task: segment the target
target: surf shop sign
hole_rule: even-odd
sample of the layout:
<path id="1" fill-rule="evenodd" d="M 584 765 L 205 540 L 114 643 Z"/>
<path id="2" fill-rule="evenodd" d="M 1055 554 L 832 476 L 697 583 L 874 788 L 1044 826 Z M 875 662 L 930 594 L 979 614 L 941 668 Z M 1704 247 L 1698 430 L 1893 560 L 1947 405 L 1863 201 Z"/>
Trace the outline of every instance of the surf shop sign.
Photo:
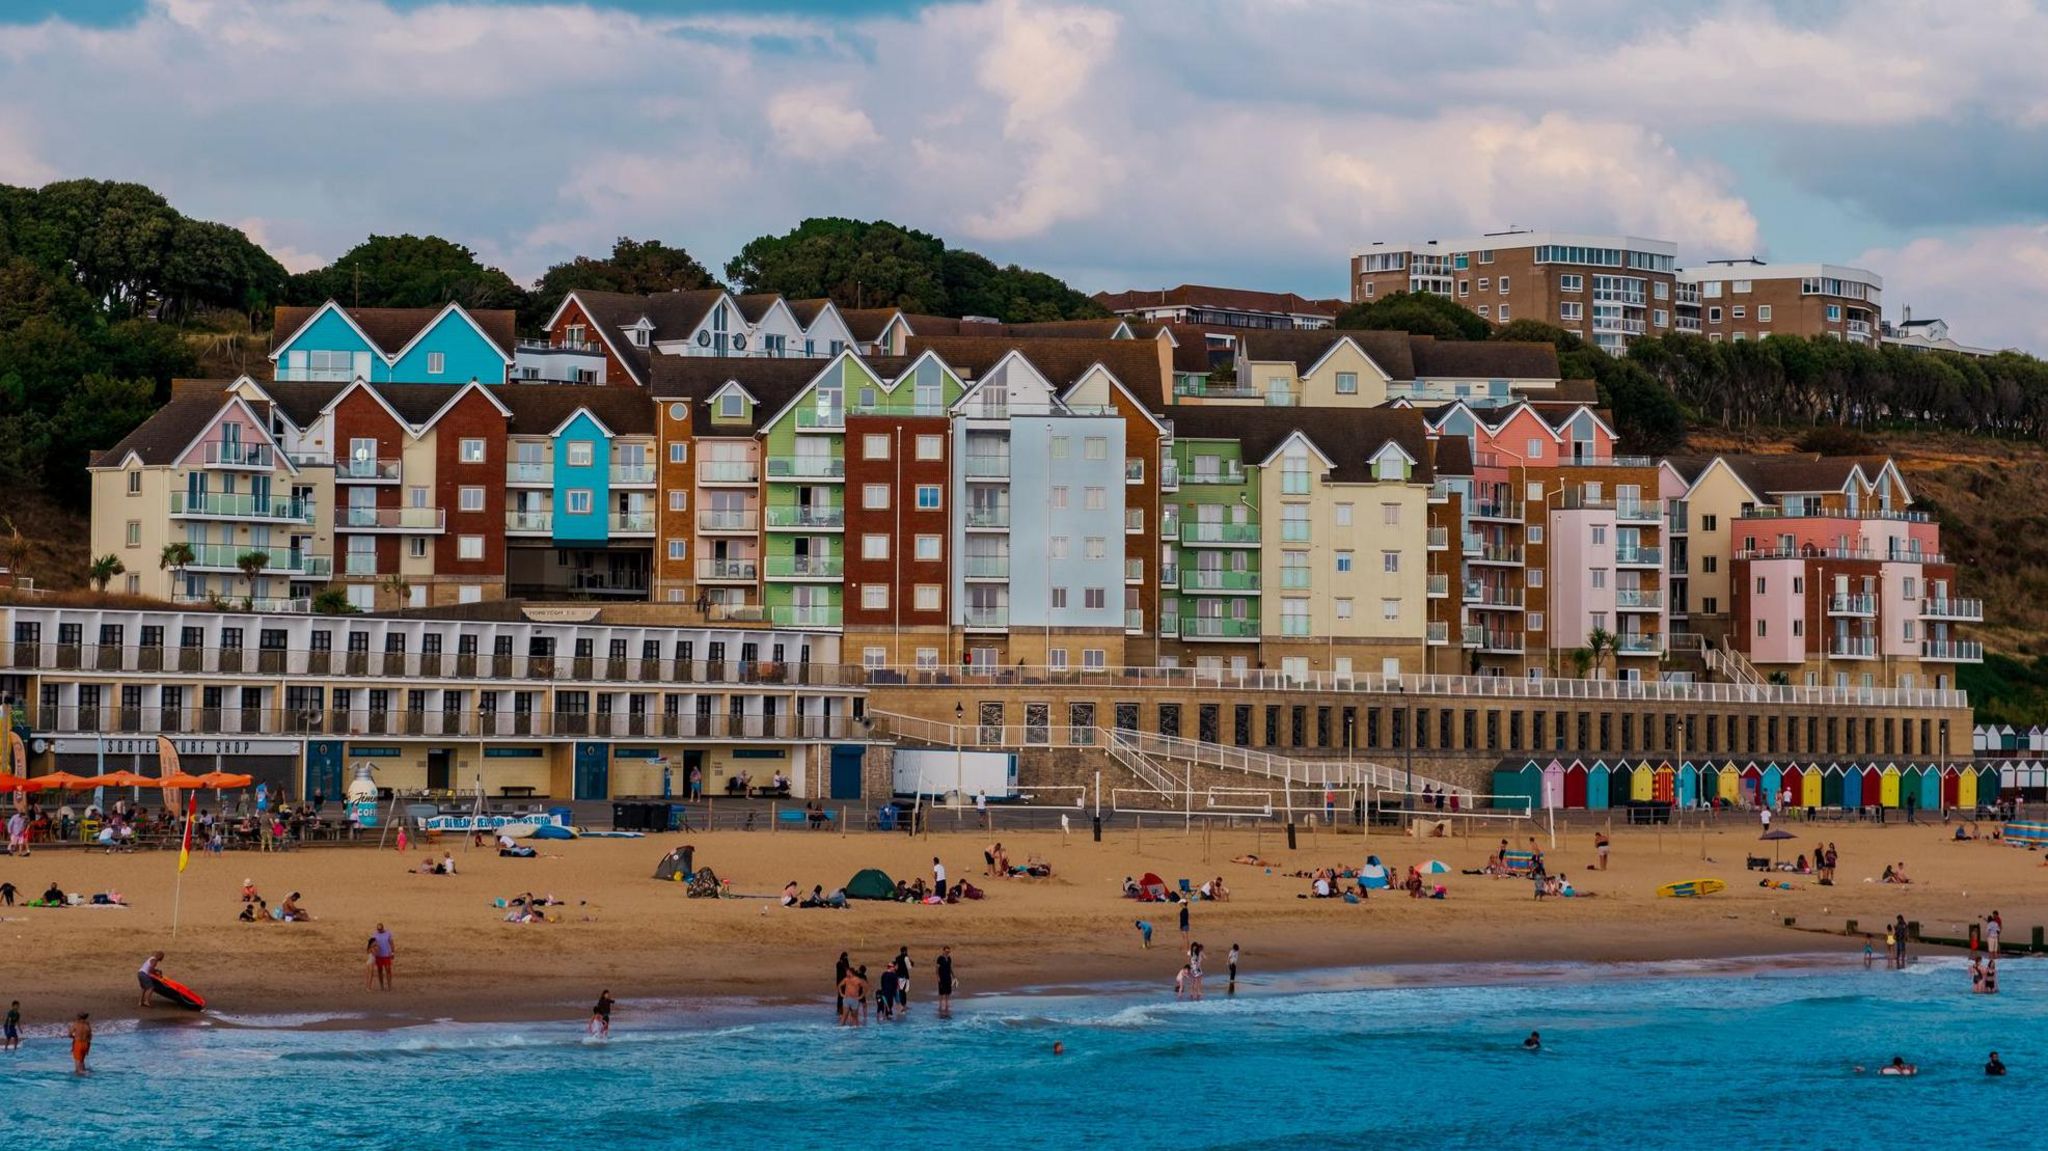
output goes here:
<path id="1" fill-rule="evenodd" d="M 217 738 L 187 738 L 172 740 L 180 757 L 295 756 L 301 745 L 293 740 Z M 51 748 L 58 754 L 94 754 L 103 752 L 111 756 L 139 756 L 154 759 L 159 751 L 156 736 L 144 738 L 59 738 L 51 741 Z"/>

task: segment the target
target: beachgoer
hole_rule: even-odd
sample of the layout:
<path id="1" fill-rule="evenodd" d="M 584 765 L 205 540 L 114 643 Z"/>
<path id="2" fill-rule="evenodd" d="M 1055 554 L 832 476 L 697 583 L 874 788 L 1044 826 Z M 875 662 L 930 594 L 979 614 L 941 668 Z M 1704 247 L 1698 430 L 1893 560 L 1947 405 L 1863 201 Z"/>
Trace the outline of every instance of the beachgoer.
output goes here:
<path id="1" fill-rule="evenodd" d="M 0 903 L 10 907 L 15 905 L 18 890 L 15 885 L 10 882 L 0 882 Z"/>
<path id="2" fill-rule="evenodd" d="M 13 1000 L 2 1024 L 0 1022 L 0 1049 L 11 1051 L 19 1050 L 19 1030 L 21 1015 L 19 1000 Z"/>
<path id="3" fill-rule="evenodd" d="M 1970 973 L 1973 993 L 1983 994 L 1985 975 L 1981 957 L 1973 954 L 1970 959 Z"/>
<path id="4" fill-rule="evenodd" d="M 864 1006 L 864 982 L 850 966 L 838 983 L 837 990 L 840 1003 L 839 1023 L 843 1026 L 859 1026 Z"/>
<path id="5" fill-rule="evenodd" d="M 868 980 L 868 974 L 865 965 L 860 965 L 856 968 L 858 1011 L 859 1022 L 864 1025 L 868 1016 L 869 1004 L 868 1000 L 872 987 Z"/>
<path id="6" fill-rule="evenodd" d="M 1989 955 L 1996 957 L 1999 953 L 1999 942 L 2002 929 L 2002 919 L 1995 909 L 1986 920 L 1983 933 L 1986 949 Z"/>
<path id="7" fill-rule="evenodd" d="M 69 1036 L 71 1040 L 71 1052 L 74 1064 L 74 1074 L 81 1076 L 89 1074 L 86 1062 L 92 1044 L 93 1032 L 88 1013 L 80 1012 L 69 1028 Z"/>
<path id="8" fill-rule="evenodd" d="M 846 951 L 842 951 L 836 960 L 834 981 L 835 991 L 835 1011 L 841 1022 L 845 1022 L 846 995 L 844 989 L 851 967 L 849 955 Z"/>
<path id="9" fill-rule="evenodd" d="M 1983 992 L 1988 995 L 1997 993 L 1997 963 L 1995 958 L 1988 961 L 1985 966 L 1984 973 Z"/>
<path id="10" fill-rule="evenodd" d="M 1179 933 L 1181 938 L 1184 954 L 1187 950 L 1190 942 L 1190 906 L 1184 902 L 1181 906 L 1179 912 Z"/>
<path id="11" fill-rule="evenodd" d="M 603 1038 L 608 1037 L 611 1021 L 611 1014 L 615 1001 L 606 988 L 602 993 L 594 1006 L 589 1026 L 589 1032 Z"/>
<path id="12" fill-rule="evenodd" d="M 1898 965 L 1897 956 L 1898 945 L 1894 930 L 1888 926 L 1885 935 L 1885 943 L 1888 968 L 1896 969 Z"/>
<path id="13" fill-rule="evenodd" d="M 1133 925 L 1140 935 L 1141 943 L 1144 948 L 1149 949 L 1153 932 L 1153 927 L 1148 921 L 1136 920 Z"/>
<path id="14" fill-rule="evenodd" d="M 393 982 L 393 964 L 395 956 L 395 945 L 391 934 L 383 924 L 379 923 L 370 939 L 373 966 L 377 984 L 382 990 L 391 991 Z"/>
<path id="15" fill-rule="evenodd" d="M 1191 998 L 1200 1001 L 1203 997 L 1203 946 L 1197 942 L 1191 944 L 1188 951 Z"/>
<path id="16" fill-rule="evenodd" d="M 1874 951 L 1872 937 L 1869 933 L 1865 933 L 1864 939 L 1863 962 L 1866 970 L 1872 969 L 1874 960 Z"/>
<path id="17" fill-rule="evenodd" d="M 1772 811 L 1767 802 L 1760 809 L 1760 815 L 1762 830 L 1767 833 L 1770 831 L 1772 816 Z"/>
<path id="18" fill-rule="evenodd" d="M 1522 1045 L 1524 1049 L 1533 1052 L 1541 1050 L 1540 1032 L 1532 1031 L 1528 1037 L 1524 1040 Z"/>
<path id="19" fill-rule="evenodd" d="M 1907 926 L 1902 913 L 1896 917 L 1894 929 L 1895 966 L 1899 969 L 1904 969 L 1907 964 L 1906 958 Z"/>
<path id="20" fill-rule="evenodd" d="M 1610 842 L 1609 836 L 1603 831 L 1596 831 L 1594 838 L 1598 869 L 1604 871 L 1608 869 Z"/>
<path id="21" fill-rule="evenodd" d="M 897 974 L 895 1003 L 899 1013 L 908 1014 L 908 995 L 910 976 L 913 965 L 908 953 L 907 946 L 902 946 L 892 965 Z"/>
<path id="22" fill-rule="evenodd" d="M 934 880 L 934 888 L 942 893 L 947 889 L 945 868 L 939 858 L 935 856 L 932 861 L 932 869 Z"/>
<path id="23" fill-rule="evenodd" d="M 950 945 L 943 946 L 935 962 L 937 986 L 938 1017 L 943 1018 L 950 1018 L 951 1011 L 950 1004 L 954 983 L 953 961 Z"/>
<path id="24" fill-rule="evenodd" d="M 1228 978 L 1228 992 L 1234 994 L 1237 979 L 1240 951 L 1238 944 L 1234 942 L 1229 949 L 1227 960 Z"/>
<path id="25" fill-rule="evenodd" d="M 1988 1076 L 2005 1076 L 2006 1068 L 1996 1051 L 1991 1051 L 1983 1072 Z"/>
<path id="26" fill-rule="evenodd" d="M 1186 995 L 1189 976 L 1189 966 L 1184 963 L 1175 976 L 1174 985 L 1177 1000 L 1185 999 Z"/>
<path id="27" fill-rule="evenodd" d="M 241 891 L 241 902 L 246 903 L 255 903 L 260 896 L 252 878 L 245 878 Z"/>
<path id="28" fill-rule="evenodd" d="M 1902 1056 L 1895 1055 L 1890 1064 L 1880 1069 L 1879 1074 L 1890 1076 L 1912 1076 L 1917 1074 L 1917 1066 L 1905 1062 Z"/>
<path id="29" fill-rule="evenodd" d="M 899 977 L 896 969 L 893 964 L 883 966 L 878 981 L 875 1008 L 877 1022 L 894 1018 L 896 995 L 899 983 Z"/>
<path id="30" fill-rule="evenodd" d="M 145 1008 L 153 1006 L 153 1001 L 156 977 L 160 974 L 160 965 L 165 956 L 164 952 L 160 950 L 153 953 L 144 960 L 138 971 L 137 977 L 141 990 L 138 1006 Z"/>

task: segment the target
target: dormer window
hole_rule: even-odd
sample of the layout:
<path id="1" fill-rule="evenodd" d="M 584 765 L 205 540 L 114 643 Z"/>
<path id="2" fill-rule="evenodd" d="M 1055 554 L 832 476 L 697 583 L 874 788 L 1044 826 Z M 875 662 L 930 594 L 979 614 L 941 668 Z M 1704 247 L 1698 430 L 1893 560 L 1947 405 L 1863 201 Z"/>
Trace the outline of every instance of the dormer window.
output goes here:
<path id="1" fill-rule="evenodd" d="M 629 333 L 629 339 L 635 347 L 644 348 L 648 347 L 651 339 L 651 328 L 643 323 L 632 328 Z"/>
<path id="2" fill-rule="evenodd" d="M 718 416 L 725 418 L 731 418 L 735 419 L 744 417 L 744 398 L 736 393 L 729 393 L 719 398 Z"/>

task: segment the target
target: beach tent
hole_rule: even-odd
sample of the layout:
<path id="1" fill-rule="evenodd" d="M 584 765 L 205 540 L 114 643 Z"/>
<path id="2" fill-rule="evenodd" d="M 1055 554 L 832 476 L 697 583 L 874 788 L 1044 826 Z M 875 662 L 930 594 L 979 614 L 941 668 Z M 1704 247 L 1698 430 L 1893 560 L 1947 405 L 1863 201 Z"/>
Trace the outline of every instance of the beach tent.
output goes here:
<path id="1" fill-rule="evenodd" d="M 1585 809 L 1588 804 L 1588 775 L 1586 765 L 1581 761 L 1576 759 L 1563 771 L 1564 795 L 1564 806 L 1569 809 Z"/>
<path id="2" fill-rule="evenodd" d="M 1542 806 L 1547 809 L 1557 809 L 1565 806 L 1564 769 L 1562 762 L 1553 758 L 1542 770 Z"/>
<path id="3" fill-rule="evenodd" d="M 1603 760 L 1596 760 L 1587 771 L 1586 805 L 1589 810 L 1605 810 L 1611 806 L 1611 771 Z"/>
<path id="4" fill-rule="evenodd" d="M 1682 808 L 1693 808 L 1699 804 L 1699 769 L 1690 761 L 1684 761 L 1678 766 L 1675 776 L 1675 803 Z"/>
<path id="5" fill-rule="evenodd" d="M 1360 869 L 1357 881 L 1361 887 L 1369 890 L 1386 889 L 1389 885 L 1388 869 L 1375 855 L 1371 855 Z"/>
<path id="6" fill-rule="evenodd" d="M 669 882 L 681 882 L 686 880 L 690 871 L 693 848 L 687 846 L 672 850 L 661 859 L 653 873 L 652 878 Z"/>
<path id="7" fill-rule="evenodd" d="M 869 868 L 859 871 L 843 886 L 848 899 L 881 900 L 894 899 L 896 892 L 896 883 L 880 869 Z M 1148 874 L 1147 879 L 1152 881 L 1158 877 Z"/>

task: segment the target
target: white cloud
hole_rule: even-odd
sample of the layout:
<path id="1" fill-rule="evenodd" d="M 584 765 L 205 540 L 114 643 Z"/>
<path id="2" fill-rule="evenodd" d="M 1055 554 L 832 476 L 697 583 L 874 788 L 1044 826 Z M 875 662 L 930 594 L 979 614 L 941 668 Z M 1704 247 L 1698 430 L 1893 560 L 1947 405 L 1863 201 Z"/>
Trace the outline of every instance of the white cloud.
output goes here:
<path id="1" fill-rule="evenodd" d="M 20 186 L 37 186 L 60 177 L 57 169 L 39 159 L 26 131 L 0 108 L 0 182 Z"/>
<path id="2" fill-rule="evenodd" d="M 852 94 L 846 89 L 804 88 L 776 94 L 768 103 L 765 116 L 779 150 L 795 159 L 813 161 L 829 160 L 872 148 L 883 139 L 866 112 L 854 104 Z"/>
<path id="3" fill-rule="evenodd" d="M 2048 354 L 2048 317 L 2041 305 L 2048 297 L 2048 225 L 2032 224 L 1966 230 L 1949 236 L 1917 239 L 1898 247 L 1873 249 L 1857 257 L 1856 265 L 1880 271 L 1885 280 L 1883 312 L 1895 323 L 1909 306 L 1919 318 L 1945 318 L 1952 337 L 1963 344 L 1995 348 L 2018 347 L 2037 354 Z"/>
<path id="4" fill-rule="evenodd" d="M 316 269 L 330 262 L 330 258 L 296 247 L 281 237 L 281 232 L 295 230 L 292 226 L 281 230 L 276 222 L 257 217 L 248 217 L 234 222 L 233 226 L 239 229 L 253 242 L 264 249 L 290 272 L 297 273 Z"/>

